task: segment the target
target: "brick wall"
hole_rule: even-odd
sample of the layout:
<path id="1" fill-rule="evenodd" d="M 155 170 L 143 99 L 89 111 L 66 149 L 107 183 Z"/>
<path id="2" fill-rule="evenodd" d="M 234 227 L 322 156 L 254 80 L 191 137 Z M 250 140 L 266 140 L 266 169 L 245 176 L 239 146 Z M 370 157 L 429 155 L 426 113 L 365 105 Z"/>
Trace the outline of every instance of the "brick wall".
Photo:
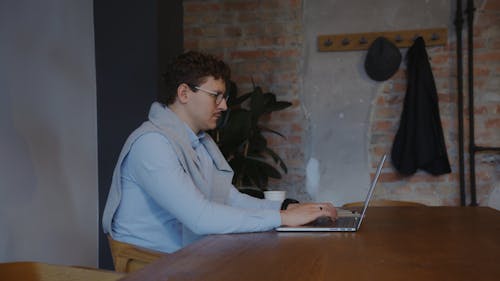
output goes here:
<path id="1" fill-rule="evenodd" d="M 460 205 L 458 162 L 458 129 L 455 30 L 449 30 L 449 44 L 444 47 L 427 47 L 438 93 L 440 113 L 443 130 L 452 169 L 452 173 L 436 177 L 420 171 L 411 177 L 405 178 L 398 175 L 392 167 L 386 165 L 381 178 L 382 188 L 378 188 L 375 197 L 416 201 L 432 205 Z M 474 106 L 476 145 L 487 146 L 500 146 L 500 71 L 500 6 L 498 1 L 485 1 L 481 7 L 477 7 L 474 34 Z M 392 141 L 397 130 L 406 88 L 405 65 L 383 86 L 373 103 L 371 119 L 370 150 L 372 161 L 371 165 L 374 173 L 379 156 L 385 151 L 390 151 Z M 489 195 L 500 182 L 500 156 L 491 152 L 476 153 L 476 176 L 477 198 L 480 205 L 486 205 Z M 467 66 L 467 37 L 464 29 L 463 47 L 464 79 L 464 104 L 465 148 L 466 186 L 469 186 L 468 167 L 468 133 Z"/>
<path id="2" fill-rule="evenodd" d="M 282 157 L 291 170 L 282 180 L 273 184 L 280 186 L 292 186 L 292 194 L 299 198 L 303 195 L 305 161 L 304 156 L 304 130 L 306 122 L 301 112 L 298 95 L 301 90 L 300 68 L 303 49 L 302 0 L 276 0 L 262 1 L 226 0 L 198 1 L 184 0 L 184 49 L 207 51 L 219 56 L 231 65 L 234 79 L 243 93 L 251 88 L 251 77 L 265 90 L 273 91 L 281 99 L 294 102 L 294 106 L 284 111 L 275 113 L 268 121 L 270 126 L 278 130 L 288 137 L 286 141 L 270 136 L 269 141 Z M 408 178 L 400 177 L 388 164 L 384 169 L 381 180 L 383 187 L 377 189 L 376 197 L 417 201 L 432 205 L 459 205 L 458 151 L 457 144 L 456 49 L 454 30 L 450 30 L 448 46 L 427 48 L 438 91 L 441 119 L 452 170 L 451 174 L 435 177 L 421 171 Z M 476 145 L 500 146 L 500 103 L 500 6 L 498 1 L 483 1 L 481 7 L 477 7 L 475 27 L 475 93 Z M 406 87 L 405 70 L 404 64 L 396 75 L 385 83 L 373 101 L 369 145 L 373 171 L 381 154 L 390 150 L 400 117 Z M 497 153 L 477 153 L 476 164 L 478 202 L 484 206 L 492 189 L 500 185 L 500 159 Z M 464 76 L 464 95 L 467 89 L 467 76 Z M 464 56 L 466 52 L 466 37 L 464 33 Z M 467 144 L 468 134 L 466 129 L 465 138 Z M 468 123 L 467 117 L 464 121 L 467 129 Z"/>
<path id="3" fill-rule="evenodd" d="M 241 1 L 229 0 L 195 1 L 184 0 L 184 46 L 186 50 L 198 50 L 214 54 L 220 57 L 229 64 L 232 70 L 232 78 L 238 86 L 240 94 L 245 93 L 252 89 L 251 79 L 265 91 L 270 91 L 276 94 L 278 99 L 292 102 L 293 106 L 282 111 L 273 113 L 267 121 L 269 127 L 276 129 L 287 137 L 286 141 L 272 134 L 268 135 L 268 142 L 283 159 L 290 170 L 282 180 L 271 182 L 270 186 L 276 187 L 293 186 L 303 186 L 304 176 L 304 159 L 302 146 L 303 134 L 303 117 L 300 111 L 298 96 L 300 88 L 299 70 L 302 47 L 302 0 Z M 303 190 L 292 190 L 292 195 Z"/>

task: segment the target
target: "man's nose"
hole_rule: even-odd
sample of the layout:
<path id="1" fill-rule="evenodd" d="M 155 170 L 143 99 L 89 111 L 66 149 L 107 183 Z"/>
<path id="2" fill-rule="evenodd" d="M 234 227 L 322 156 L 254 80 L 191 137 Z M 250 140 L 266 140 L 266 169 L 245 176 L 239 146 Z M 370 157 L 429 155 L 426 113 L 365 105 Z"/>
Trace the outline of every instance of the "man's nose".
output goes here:
<path id="1" fill-rule="evenodd" d="M 222 111 L 226 111 L 228 107 L 227 104 L 226 98 L 223 98 L 219 105 L 218 104 L 218 109 Z"/>

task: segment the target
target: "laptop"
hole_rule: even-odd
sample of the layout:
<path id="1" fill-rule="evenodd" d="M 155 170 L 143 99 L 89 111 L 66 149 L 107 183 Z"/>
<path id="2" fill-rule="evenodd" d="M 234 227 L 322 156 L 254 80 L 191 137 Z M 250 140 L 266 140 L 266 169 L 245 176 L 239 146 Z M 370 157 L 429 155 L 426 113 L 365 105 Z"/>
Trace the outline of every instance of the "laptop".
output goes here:
<path id="1" fill-rule="evenodd" d="M 375 187 L 378 181 L 383 166 L 387 156 L 384 154 L 378 165 L 377 170 L 366 197 L 361 214 L 348 211 L 342 209 L 338 211 L 339 216 L 334 222 L 329 218 L 320 218 L 308 224 L 300 226 L 283 226 L 276 228 L 277 231 L 284 232 L 309 232 L 313 231 L 324 232 L 354 232 L 359 230 L 364 217 Z"/>

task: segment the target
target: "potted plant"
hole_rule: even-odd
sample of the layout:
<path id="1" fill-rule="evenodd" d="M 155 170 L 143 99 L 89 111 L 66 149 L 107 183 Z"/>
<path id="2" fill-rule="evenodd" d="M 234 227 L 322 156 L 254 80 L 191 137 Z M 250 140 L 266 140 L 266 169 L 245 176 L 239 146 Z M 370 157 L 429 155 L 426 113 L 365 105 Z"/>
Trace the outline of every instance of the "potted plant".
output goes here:
<path id="1" fill-rule="evenodd" d="M 269 178 L 281 179 L 281 172 L 287 173 L 287 167 L 279 155 L 269 147 L 263 133 L 268 132 L 286 138 L 282 134 L 263 125 L 261 118 L 275 111 L 282 110 L 292 105 L 290 102 L 276 100 L 276 94 L 265 92 L 253 82 L 253 90 L 248 93 L 238 96 L 236 83 L 229 81 L 227 89 L 229 97 L 228 102 L 228 109 L 219 121 L 219 127 L 210 133 L 218 145 L 234 172 L 233 183 L 240 191 L 256 197 L 263 198 L 263 191 L 267 190 Z"/>

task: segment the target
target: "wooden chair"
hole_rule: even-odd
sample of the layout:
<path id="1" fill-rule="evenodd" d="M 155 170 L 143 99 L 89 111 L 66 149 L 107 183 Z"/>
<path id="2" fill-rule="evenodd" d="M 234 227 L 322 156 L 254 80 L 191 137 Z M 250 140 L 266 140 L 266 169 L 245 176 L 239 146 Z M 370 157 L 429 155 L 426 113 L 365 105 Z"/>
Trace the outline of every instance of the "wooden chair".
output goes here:
<path id="1" fill-rule="evenodd" d="M 108 234 L 108 240 L 110 247 L 114 265 L 115 271 L 120 272 L 132 272 L 140 269 L 159 258 L 165 255 L 165 253 L 154 251 L 130 244 L 114 240 Z"/>
<path id="2" fill-rule="evenodd" d="M 388 200 L 384 199 L 381 199 L 377 200 L 371 200 L 369 204 L 369 206 L 374 207 L 385 207 L 389 206 L 396 207 L 425 207 L 426 205 L 421 203 L 406 201 Z M 353 208 L 363 207 L 364 203 L 364 202 L 360 201 L 358 202 L 347 203 L 342 206 L 342 208 L 346 209 Z"/>
<path id="3" fill-rule="evenodd" d="M 114 281 L 123 278 L 125 275 L 121 273 L 93 268 L 61 265 L 57 265 L 35 262 L 12 262 L 8 263 L 0 263 L 0 280 L 5 281 L 16 281 L 20 280 L 25 281 L 88 281 L 92 280 L 109 281 Z"/>

